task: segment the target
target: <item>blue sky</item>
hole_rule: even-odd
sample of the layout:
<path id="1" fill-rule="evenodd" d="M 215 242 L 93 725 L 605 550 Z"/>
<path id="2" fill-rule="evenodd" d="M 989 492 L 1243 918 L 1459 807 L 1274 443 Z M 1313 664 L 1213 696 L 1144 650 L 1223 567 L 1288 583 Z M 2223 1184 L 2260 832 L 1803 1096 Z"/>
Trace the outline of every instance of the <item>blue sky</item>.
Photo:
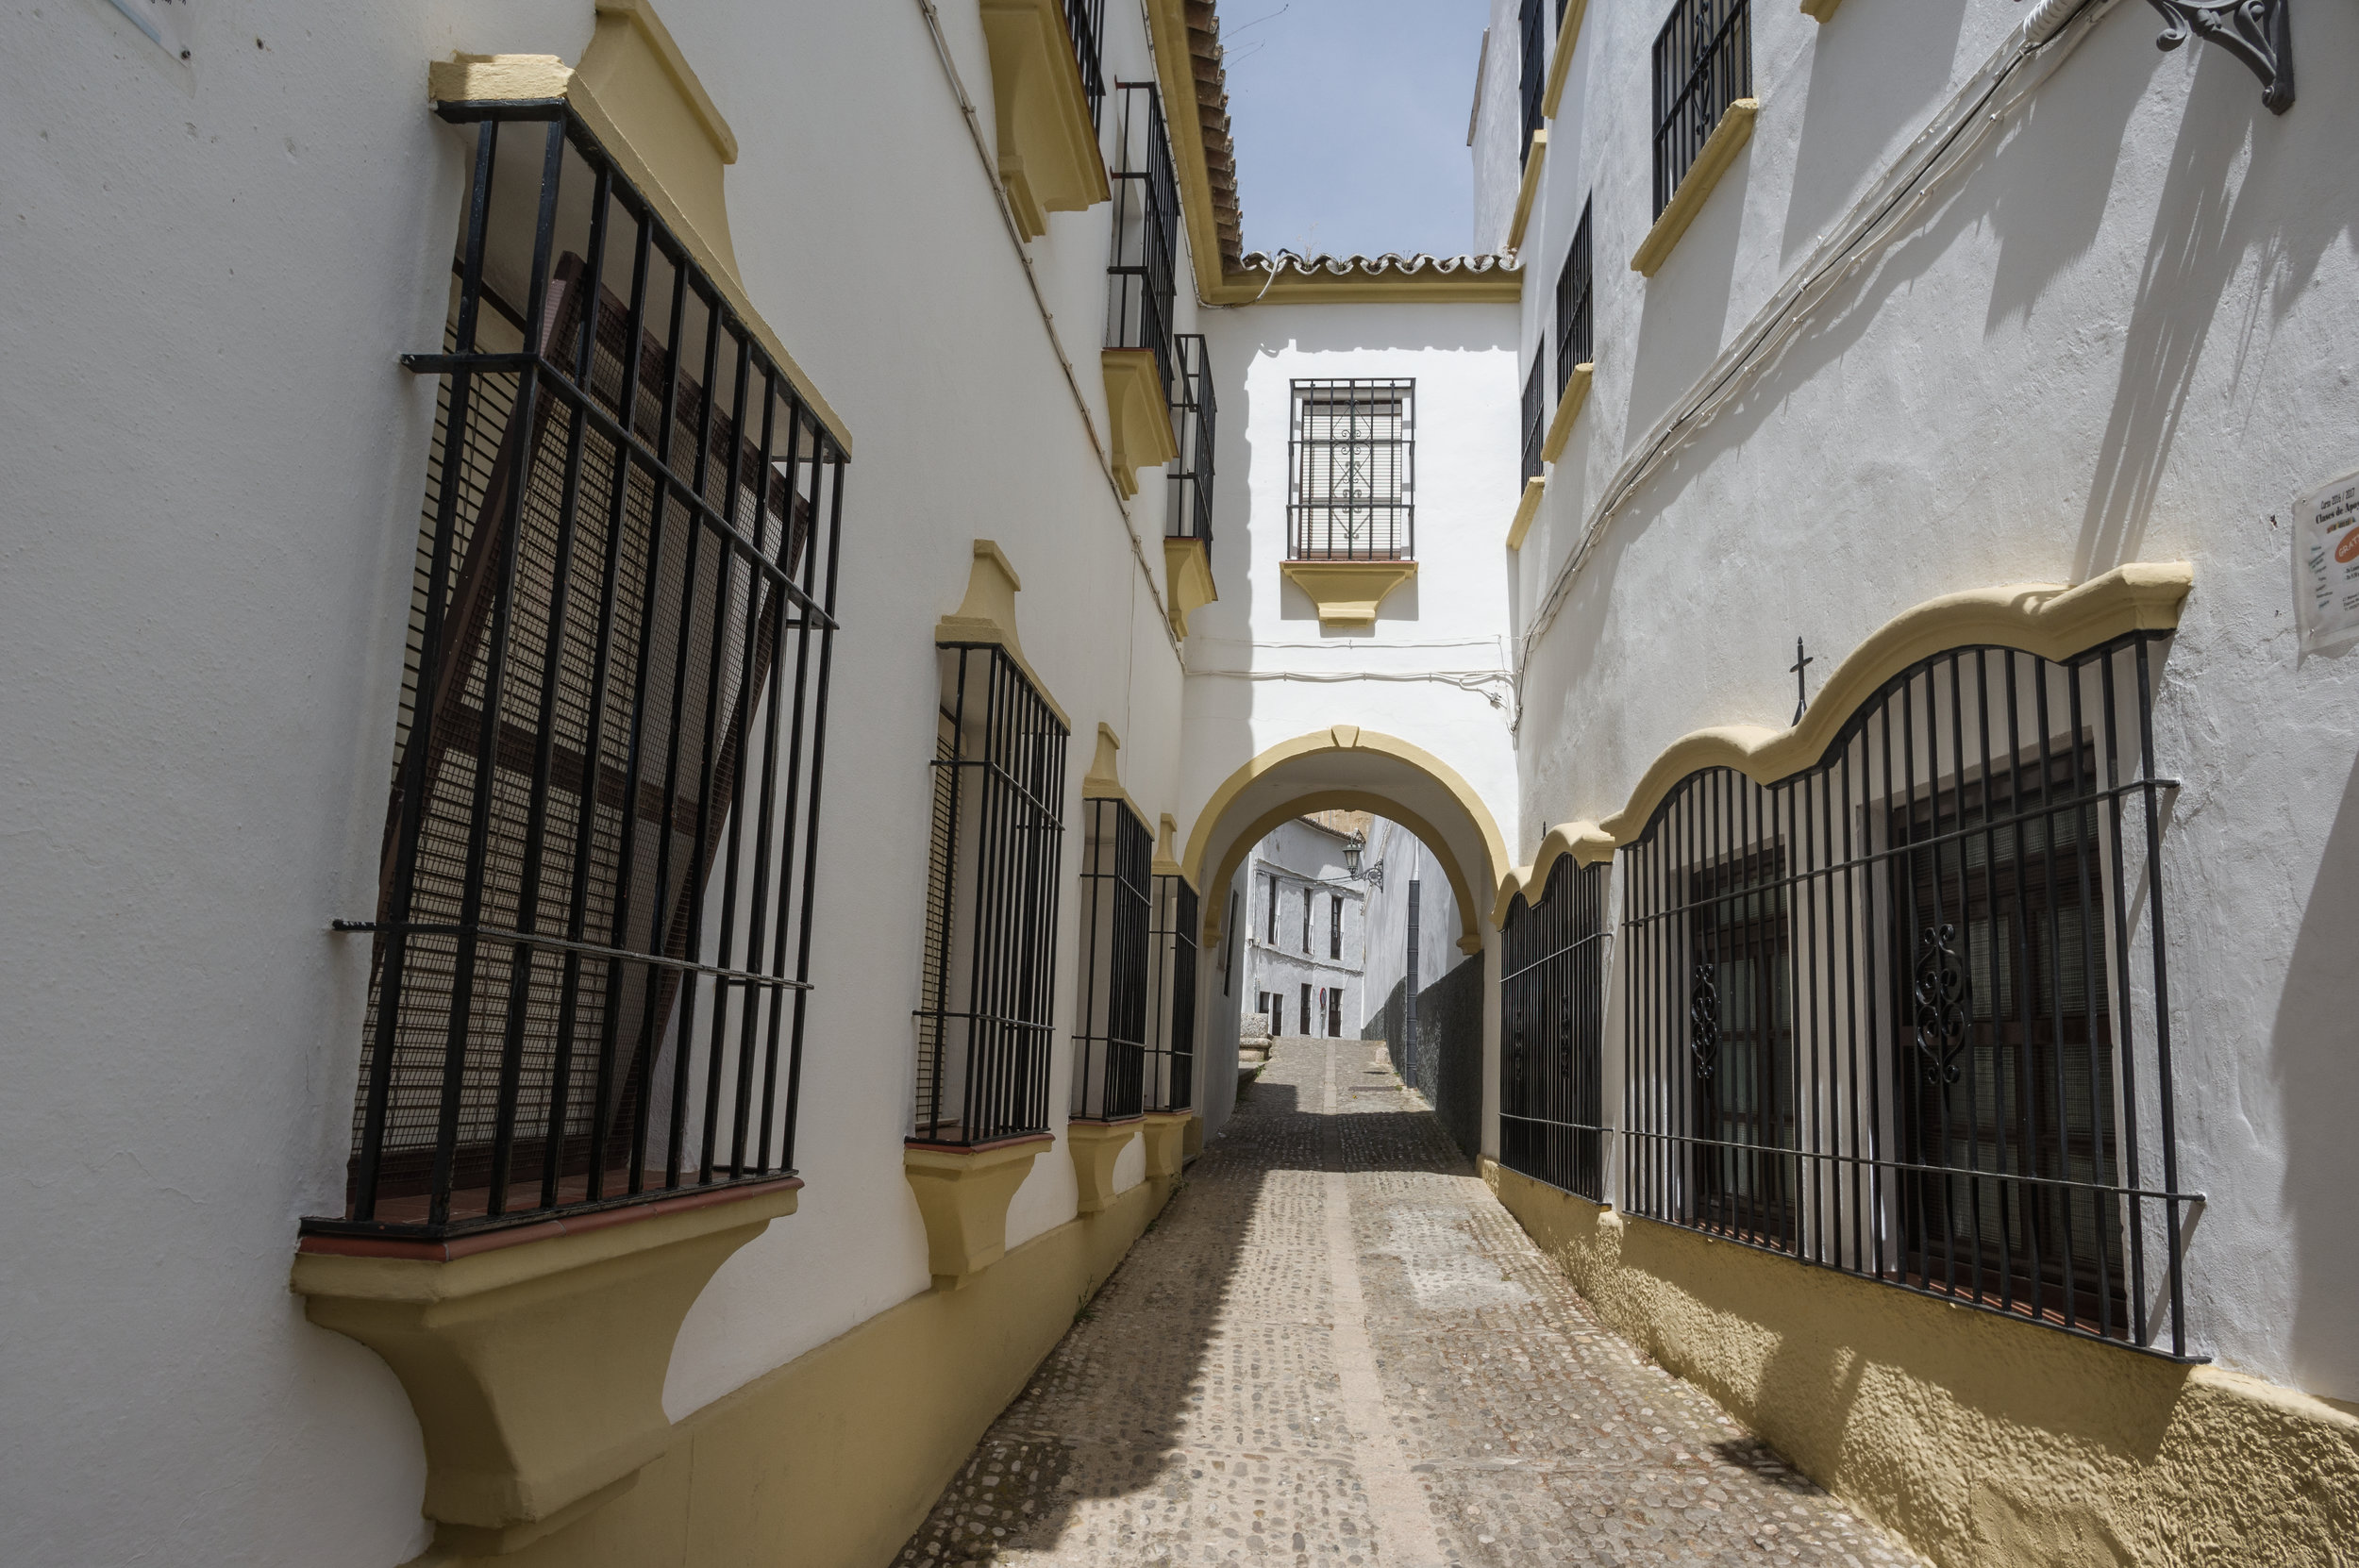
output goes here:
<path id="1" fill-rule="evenodd" d="M 1488 5 L 1485 0 L 1223 0 L 1220 8 L 1246 250 L 1377 254 L 1384 250 L 1464 254 L 1471 241 L 1471 156 L 1464 143 Z"/>

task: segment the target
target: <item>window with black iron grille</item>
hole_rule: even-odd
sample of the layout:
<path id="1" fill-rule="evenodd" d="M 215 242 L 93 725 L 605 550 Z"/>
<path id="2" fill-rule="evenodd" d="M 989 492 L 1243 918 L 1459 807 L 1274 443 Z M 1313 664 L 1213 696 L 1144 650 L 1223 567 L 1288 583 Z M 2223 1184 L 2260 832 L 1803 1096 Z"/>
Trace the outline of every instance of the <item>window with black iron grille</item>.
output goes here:
<path id="1" fill-rule="evenodd" d="M 1509 1168 L 1599 1203 L 1606 1201 L 1601 1053 L 1611 923 L 1607 902 L 1608 866 L 1579 867 L 1568 857 L 1556 863 L 1538 904 L 1513 900 L 1502 934 L 1500 1162 Z"/>
<path id="2" fill-rule="evenodd" d="M 1264 908 L 1265 921 L 1265 945 L 1274 948 L 1276 943 L 1279 894 L 1279 880 L 1274 876 L 1267 879 L 1267 895 Z"/>
<path id="3" fill-rule="evenodd" d="M 925 959 L 917 1023 L 917 1072 L 912 1142 L 965 1147 L 1047 1130 L 1066 726 L 1010 654 L 992 644 L 954 644 L 938 648 L 941 702 L 937 712 Z"/>
<path id="4" fill-rule="evenodd" d="M 1331 960 L 1339 960 L 1342 956 L 1344 899 L 1338 894 L 1330 894 L 1330 957 Z"/>
<path id="5" fill-rule="evenodd" d="M 792 1175 L 845 460 L 843 445 L 761 339 L 562 103 L 444 108 L 443 118 L 475 126 L 472 170 L 443 351 L 403 359 L 440 383 L 375 913 L 335 928 L 373 935 L 372 979 L 343 1214 L 306 1218 L 306 1231 L 428 1239 Z"/>
<path id="6" fill-rule="evenodd" d="M 1311 940 L 1313 911 L 1314 893 L 1311 888 L 1305 886 L 1302 890 L 1301 949 L 1306 956 L 1312 952 Z"/>
<path id="7" fill-rule="evenodd" d="M 1154 877 L 1154 924 L 1150 934 L 1154 986 L 1149 1010 L 1152 1030 L 1146 1067 L 1143 1104 L 1147 1111 L 1171 1111 L 1192 1109 L 1196 1030 L 1198 896 L 1182 876 L 1163 875 Z"/>
<path id="8" fill-rule="evenodd" d="M 2169 781 L 2155 773 L 2150 700 L 2164 636 L 2140 632 L 2062 662 L 1999 646 L 1938 654 L 1894 677 L 1849 719 L 1815 766 L 1765 786 L 1726 768 L 1694 774 L 1675 788 L 1623 860 L 1629 1025 L 1626 1205 L 1631 1211 L 2081 1334 L 2186 1357 L 2182 1255 L 2193 1194 L 2178 1190 L 2160 837 Z"/>
<path id="9" fill-rule="evenodd" d="M 1556 389 L 1560 397 L 1578 366 L 1594 362 L 1592 284 L 1591 203 L 1586 203 L 1555 287 L 1555 323 Z"/>
<path id="10" fill-rule="evenodd" d="M 1151 879 L 1152 842 L 1146 825 L 1119 796 L 1084 800 L 1085 833 L 1080 887 L 1079 976 L 1070 1115 L 1075 1120 L 1117 1122 L 1142 1112 L 1150 984 Z"/>
<path id="11" fill-rule="evenodd" d="M 1549 0 L 1520 0 L 1519 22 L 1520 52 L 1519 92 L 1521 111 L 1520 161 L 1529 162 L 1534 133 L 1544 126 L 1543 100 L 1548 65 L 1548 48 Z"/>
<path id="12" fill-rule="evenodd" d="M 1166 536 L 1201 540 L 1209 543 L 1212 538 L 1216 409 L 1204 337 L 1198 334 L 1180 334 L 1175 338 L 1177 375 L 1172 411 L 1180 456 L 1173 468 L 1171 503 L 1166 525 Z"/>
<path id="13" fill-rule="evenodd" d="M 1521 477 L 1527 481 L 1541 475 L 1544 469 L 1542 454 L 1546 424 L 1547 399 L 1544 343 L 1535 355 L 1521 395 Z"/>
<path id="14" fill-rule="evenodd" d="M 1105 92 L 1102 60 L 1104 31 L 1104 0 L 1063 0 L 1063 10 L 1094 129 L 1101 125 L 1101 107 Z"/>
<path id="15" fill-rule="evenodd" d="M 1290 436 L 1289 558 L 1297 559 L 1414 559 L 1414 381 L 1317 379 L 1293 381 L 1293 417 Z"/>
<path id="16" fill-rule="evenodd" d="M 1119 83 L 1120 108 L 1111 175 L 1113 187 L 1113 239 L 1109 270 L 1109 301 L 1105 345 L 1109 349 L 1151 351 L 1167 406 L 1179 395 L 1179 371 L 1174 334 L 1180 204 L 1158 88 L 1150 83 Z"/>
<path id="17" fill-rule="evenodd" d="M 1729 107 L 1751 95 L 1749 0 L 1677 0 L 1653 46 L 1654 171 L 1654 212 L 1659 217 Z"/>
<path id="18" fill-rule="evenodd" d="M 1343 988 L 1337 987 L 1329 989 L 1327 999 L 1327 1012 L 1328 1033 L 1330 1038 L 1341 1038 Z"/>
<path id="19" fill-rule="evenodd" d="M 1304 1036 L 1313 1036 L 1316 1032 L 1317 1026 L 1313 1005 L 1313 985 L 1304 982 L 1299 988 L 1299 999 L 1297 1019 L 1300 1031 Z"/>

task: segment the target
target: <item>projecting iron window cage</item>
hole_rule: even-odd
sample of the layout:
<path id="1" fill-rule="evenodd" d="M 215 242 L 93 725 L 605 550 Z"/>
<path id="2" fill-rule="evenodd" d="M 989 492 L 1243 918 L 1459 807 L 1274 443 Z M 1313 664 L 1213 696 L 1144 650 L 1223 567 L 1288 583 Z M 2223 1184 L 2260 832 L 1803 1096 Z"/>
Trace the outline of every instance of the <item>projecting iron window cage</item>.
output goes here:
<path id="1" fill-rule="evenodd" d="M 1529 162 L 1535 133 L 1545 125 L 1544 105 L 1549 22 L 1549 0 L 1520 0 L 1518 23 L 1520 42 L 1519 79 L 1520 124 L 1519 162 Z"/>
<path id="2" fill-rule="evenodd" d="M 1149 1015 L 1152 1025 L 1144 1076 L 1143 1109 L 1151 1112 L 1192 1109 L 1196 1034 L 1198 895 L 1181 876 L 1163 874 L 1153 879 L 1153 923 L 1150 938 L 1154 994 L 1149 999 Z"/>
<path id="3" fill-rule="evenodd" d="M 1152 351 L 1167 405 L 1177 398 L 1179 371 L 1174 333 L 1180 207 L 1174 170 L 1158 90 L 1152 83 L 1121 83 L 1119 122 L 1112 177 L 1113 188 L 1113 242 L 1109 270 L 1109 309 L 1105 347 Z"/>
<path id="4" fill-rule="evenodd" d="M 1414 556 L 1414 381 L 1301 379 L 1292 382 L 1293 416 L 1290 437 L 1289 558 L 1297 559 L 1413 559 Z"/>
<path id="5" fill-rule="evenodd" d="M 1079 976 L 1070 1116 L 1079 1121 L 1118 1121 L 1141 1115 L 1149 1015 L 1152 845 L 1148 830 L 1126 801 L 1114 796 L 1084 800 L 1085 834 L 1080 888 Z"/>
<path id="6" fill-rule="evenodd" d="M 1213 534 L 1213 510 L 1216 414 L 1215 398 L 1203 335 L 1181 334 L 1175 337 L 1177 375 L 1172 411 L 1180 456 L 1172 470 L 1172 495 L 1166 528 L 1167 536 L 1211 541 Z"/>
<path id="7" fill-rule="evenodd" d="M 1653 46 L 1654 171 L 1654 212 L 1660 216 L 1730 106 L 1751 95 L 1749 0 L 1677 0 Z"/>
<path id="8" fill-rule="evenodd" d="M 2161 634 L 2136 634 L 2062 662 L 1999 646 L 1938 654 L 1893 678 L 1851 717 L 1815 767 L 1765 787 L 1725 768 L 1683 779 L 1624 854 L 1628 1165 L 1624 1199 L 1633 1212 L 2081 1334 L 2185 1357 L 2182 1258 L 2193 1195 L 2178 1189 L 2160 834 L 2169 781 L 2155 773 L 2151 709 Z"/>
<path id="9" fill-rule="evenodd" d="M 444 108 L 444 119 L 474 125 L 474 158 L 443 351 L 403 361 L 440 382 L 375 917 L 337 926 L 373 934 L 373 972 L 343 1214 L 304 1220 L 308 1231 L 432 1238 L 792 1174 L 845 452 L 711 278 L 561 103 Z"/>
<path id="10" fill-rule="evenodd" d="M 1593 259 L 1591 231 L 1591 205 L 1587 201 L 1555 287 L 1555 325 L 1556 387 L 1560 397 L 1578 366 L 1594 360 L 1593 293 Z"/>
<path id="11" fill-rule="evenodd" d="M 941 702 L 936 722 L 925 955 L 917 1023 L 916 1098 L 912 1142 L 965 1147 L 1047 1130 L 1066 726 L 1007 651 L 991 644 L 957 644 L 939 647 Z"/>
<path id="12" fill-rule="evenodd" d="M 1104 0 L 1063 0 L 1063 10 L 1093 127 L 1099 127 L 1105 90 L 1103 70 Z"/>
<path id="13" fill-rule="evenodd" d="M 1604 1153 L 1611 1134 L 1604 1123 L 1602 1039 L 1612 922 L 1607 897 L 1609 867 L 1577 867 L 1569 858 L 1559 860 L 1537 905 L 1513 900 L 1502 934 L 1500 1162 L 1509 1168 L 1599 1203 L 1606 1201 Z"/>
<path id="14" fill-rule="evenodd" d="M 1521 453 L 1521 478 L 1527 481 L 1541 476 L 1545 468 L 1542 455 L 1547 422 L 1548 403 L 1545 354 L 1535 353 L 1520 398 Z"/>

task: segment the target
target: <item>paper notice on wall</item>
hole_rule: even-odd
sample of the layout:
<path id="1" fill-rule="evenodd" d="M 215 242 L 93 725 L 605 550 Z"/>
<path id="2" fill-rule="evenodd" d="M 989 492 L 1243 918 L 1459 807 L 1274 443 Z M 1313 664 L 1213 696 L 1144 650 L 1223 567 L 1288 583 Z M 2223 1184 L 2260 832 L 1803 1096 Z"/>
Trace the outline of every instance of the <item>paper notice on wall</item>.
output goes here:
<path id="1" fill-rule="evenodd" d="M 176 58 L 187 58 L 189 55 L 189 15 L 192 0 L 111 0 L 115 7 L 152 41 Z"/>
<path id="2" fill-rule="evenodd" d="M 2359 470 L 2355 470 L 2302 494 L 2296 503 L 2293 548 L 2300 649 L 2304 654 L 2326 651 L 2359 637 Z"/>

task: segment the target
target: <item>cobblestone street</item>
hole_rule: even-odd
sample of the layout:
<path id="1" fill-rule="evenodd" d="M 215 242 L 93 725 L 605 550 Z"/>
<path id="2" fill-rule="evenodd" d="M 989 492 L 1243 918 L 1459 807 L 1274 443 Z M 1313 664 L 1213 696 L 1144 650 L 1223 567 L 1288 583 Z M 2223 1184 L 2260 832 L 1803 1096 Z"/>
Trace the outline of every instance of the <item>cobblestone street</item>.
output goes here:
<path id="1" fill-rule="evenodd" d="M 1600 1327 L 1394 1076 L 1380 1043 L 1286 1039 L 1162 1216 L 962 1469 L 895 1562 L 1181 1566 L 1232 1561 L 1390 1568 L 1567 1563 L 1916 1563 L 1920 1560 L 1846 1510 L 1682 1384 Z"/>

